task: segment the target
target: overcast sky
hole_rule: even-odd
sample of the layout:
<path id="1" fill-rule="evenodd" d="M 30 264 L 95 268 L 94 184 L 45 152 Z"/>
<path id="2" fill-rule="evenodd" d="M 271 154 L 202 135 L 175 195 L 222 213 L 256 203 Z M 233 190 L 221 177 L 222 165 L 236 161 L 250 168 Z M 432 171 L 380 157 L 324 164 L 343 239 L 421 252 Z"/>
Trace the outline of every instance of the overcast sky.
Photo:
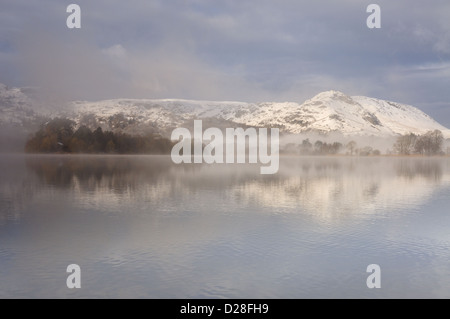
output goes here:
<path id="1" fill-rule="evenodd" d="M 293 0 L 134 0 L 127 1 L 109 0 L 70 1 L 52 0 L 0 0 L 0 82 L 12 86 L 36 86 L 51 95 L 66 99 L 95 100 L 109 98 L 173 98 L 252 101 L 290 101 L 301 102 L 322 91 L 333 89 L 352 95 L 365 95 L 415 105 L 450 128 L 450 0 L 388 0 L 384 1 L 336 0 L 305 1 Z M 68 29 L 66 7 L 72 2 L 80 5 L 82 14 L 81 29 Z M 368 29 L 366 8 L 372 2 L 381 6 L 381 29 Z"/>

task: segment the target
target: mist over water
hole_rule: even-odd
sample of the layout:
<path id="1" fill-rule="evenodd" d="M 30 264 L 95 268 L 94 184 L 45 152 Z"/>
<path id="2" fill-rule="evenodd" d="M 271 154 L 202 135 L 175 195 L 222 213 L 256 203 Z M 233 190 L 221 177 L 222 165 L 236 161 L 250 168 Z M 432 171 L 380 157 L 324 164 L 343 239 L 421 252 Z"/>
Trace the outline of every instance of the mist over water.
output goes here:
<path id="1" fill-rule="evenodd" d="M 281 157 L 279 174 L 260 176 L 259 165 L 174 165 L 168 156 L 42 156 L 1 155 L 0 163 L 0 297 L 46 297 L 69 298 L 78 297 L 221 298 L 273 298 L 344 297 L 348 298 L 415 297 L 450 298 L 450 245 L 449 224 L 450 159 L 446 158 L 385 158 Z M 73 291 L 66 288 L 66 267 L 73 263 L 81 265 L 82 289 Z M 366 267 L 373 263 L 381 265 L 383 288 L 371 290 L 366 287 Z"/>

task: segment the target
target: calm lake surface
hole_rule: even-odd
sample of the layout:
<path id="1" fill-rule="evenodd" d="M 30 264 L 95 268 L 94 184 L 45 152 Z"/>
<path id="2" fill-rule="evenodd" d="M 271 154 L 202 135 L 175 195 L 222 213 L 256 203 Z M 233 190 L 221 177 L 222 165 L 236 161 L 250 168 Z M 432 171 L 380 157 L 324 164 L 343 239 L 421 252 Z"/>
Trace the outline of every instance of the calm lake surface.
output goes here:
<path id="1" fill-rule="evenodd" d="M 298 298 L 450 298 L 450 158 L 281 158 L 279 174 L 270 176 L 259 175 L 259 165 L 175 165 L 168 156 L 36 156 L 0 155 L 0 297 L 63 298 Z M 69 290 L 66 285 L 68 264 L 78 264 L 81 268 L 81 289 Z M 366 267 L 377 263 L 381 268 L 381 289 L 368 289 Z"/>

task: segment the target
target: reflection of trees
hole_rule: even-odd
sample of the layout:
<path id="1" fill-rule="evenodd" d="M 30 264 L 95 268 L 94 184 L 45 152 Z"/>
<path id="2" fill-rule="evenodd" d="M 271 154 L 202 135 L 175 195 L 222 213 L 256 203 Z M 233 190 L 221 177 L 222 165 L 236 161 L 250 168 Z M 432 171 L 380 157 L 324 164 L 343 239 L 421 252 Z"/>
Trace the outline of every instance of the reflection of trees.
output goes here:
<path id="1" fill-rule="evenodd" d="M 0 224 L 8 220 L 19 220 L 37 194 L 52 197 L 55 191 L 60 190 L 68 192 L 75 192 L 89 193 L 101 197 L 106 194 L 118 195 L 128 192 L 133 196 L 137 191 L 139 187 L 150 185 L 157 187 L 158 182 L 169 177 L 170 171 L 173 167 L 169 157 L 165 156 L 93 156 L 52 155 L 48 156 L 28 156 L 0 157 Z"/>
<path id="2" fill-rule="evenodd" d="M 148 157 L 144 156 L 140 157 L 90 156 L 51 156 L 49 157 L 35 157 L 27 158 L 26 163 L 27 167 L 33 172 L 44 185 L 48 185 L 55 186 L 59 188 L 68 188 L 72 187 L 76 184 L 83 190 L 92 190 L 98 187 L 107 187 L 119 191 L 125 189 L 134 188 L 143 180 L 149 182 L 156 181 L 159 177 L 170 169 L 171 165 L 167 157 Z"/>
<path id="3" fill-rule="evenodd" d="M 24 164 L 23 157 L 17 156 L 10 156 L 0 156 L 0 225 L 7 221 L 14 221 L 19 219 L 26 206 L 26 204 L 33 196 L 36 185 L 35 179 L 29 177 L 24 168 Z"/>
<path id="4" fill-rule="evenodd" d="M 403 207 L 407 205 L 415 205 L 424 201 L 432 194 L 434 187 L 438 187 L 444 175 L 443 159 L 423 159 L 407 158 L 403 160 L 396 158 L 333 158 L 320 157 L 316 158 L 291 158 L 282 160 L 280 166 L 280 172 L 275 179 L 268 180 L 264 178 L 258 182 L 247 181 L 245 189 L 236 188 L 240 204 L 258 203 L 262 206 L 277 209 L 281 207 L 288 207 L 313 213 L 316 216 L 329 217 L 339 217 L 342 213 L 357 214 L 369 214 L 381 207 Z"/>
<path id="5" fill-rule="evenodd" d="M 341 168 L 341 164 L 339 162 L 335 161 L 328 161 L 326 162 L 316 162 L 314 163 L 314 167 L 317 172 L 325 172 L 330 170 L 335 171 L 340 169 Z"/>
<path id="6" fill-rule="evenodd" d="M 399 160 L 396 164 L 395 167 L 397 175 L 402 177 L 406 177 L 410 179 L 413 179 L 417 177 L 423 177 L 429 180 L 434 181 L 440 181 L 442 177 L 443 173 L 442 161 L 438 159 L 422 159 L 418 158 L 412 159 L 408 159 L 404 158 Z"/>
<path id="7" fill-rule="evenodd" d="M 243 207 L 247 205 L 257 205 L 268 208 L 292 207 L 328 216 L 337 212 L 353 212 L 358 213 L 369 211 L 379 203 L 396 204 L 411 198 L 411 202 L 427 197 L 426 191 L 433 188 L 428 185 L 439 185 L 447 169 L 442 159 L 394 158 L 331 158 L 323 157 L 281 158 L 279 175 L 260 175 L 260 165 L 241 165 L 223 164 L 219 165 L 173 164 L 169 156 L 51 156 L 23 156 L 18 160 L 0 161 L 0 219 L 17 219 L 36 194 L 53 197 L 56 190 L 63 190 L 62 197 L 75 193 L 76 199 L 95 198 L 99 207 L 113 201 L 133 203 L 143 201 L 157 207 L 164 202 L 183 207 L 197 201 L 204 203 L 215 200 L 228 207 Z"/>

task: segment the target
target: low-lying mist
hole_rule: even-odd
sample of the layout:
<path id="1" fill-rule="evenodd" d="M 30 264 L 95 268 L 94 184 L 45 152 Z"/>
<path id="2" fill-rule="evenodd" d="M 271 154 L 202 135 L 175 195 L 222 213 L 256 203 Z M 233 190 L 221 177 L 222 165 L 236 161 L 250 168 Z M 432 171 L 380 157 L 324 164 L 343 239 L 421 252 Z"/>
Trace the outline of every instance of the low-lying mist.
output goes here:
<path id="1" fill-rule="evenodd" d="M 384 137 L 386 138 L 371 136 L 370 137 L 364 136 L 346 136 L 338 132 L 333 132 L 326 135 L 314 132 L 307 132 L 309 133 L 293 134 L 288 134 L 280 136 L 280 149 L 288 153 L 297 153 L 292 150 L 298 150 L 298 148 L 306 139 L 314 146 L 317 141 L 330 144 L 337 143 L 342 144 L 342 148 L 336 153 L 341 154 L 346 154 L 348 151 L 346 147 L 351 141 L 355 142 L 354 149 L 363 149 L 369 146 L 373 151 L 378 150 L 382 154 L 392 154 L 393 146 L 396 140 L 396 137 Z"/>

